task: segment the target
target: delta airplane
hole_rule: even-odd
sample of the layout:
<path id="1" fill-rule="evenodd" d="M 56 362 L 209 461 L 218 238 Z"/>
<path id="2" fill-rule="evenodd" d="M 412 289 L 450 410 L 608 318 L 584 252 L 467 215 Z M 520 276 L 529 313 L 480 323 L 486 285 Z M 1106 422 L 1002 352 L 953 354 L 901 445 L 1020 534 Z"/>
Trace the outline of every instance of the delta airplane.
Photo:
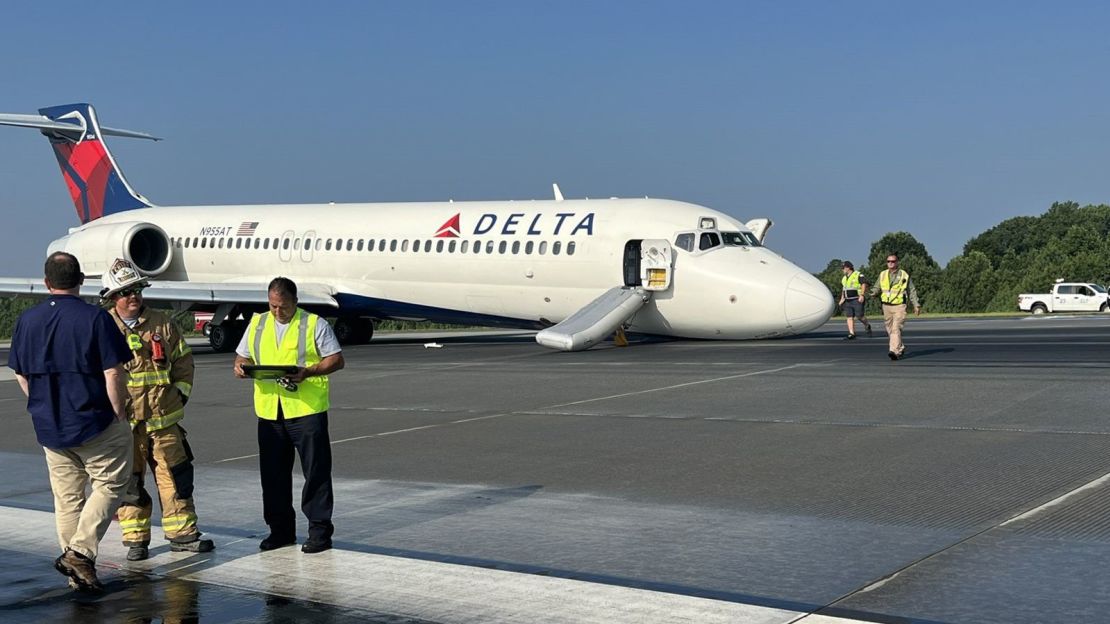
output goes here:
<path id="1" fill-rule="evenodd" d="M 565 200 L 554 185 L 555 200 L 476 202 L 192 206 L 156 207 L 128 184 L 104 142 L 105 135 L 159 140 L 149 134 L 100 126 L 92 105 L 74 104 L 40 109 L 39 115 L 0 114 L 0 124 L 38 129 L 52 145 L 81 223 L 48 245 L 48 252 L 65 251 L 76 255 L 89 279 L 81 295 L 97 296 L 99 276 L 119 257 L 131 261 L 151 280 L 146 299 L 178 310 L 213 311 L 212 347 L 220 352 L 234 349 L 252 312 L 266 309 L 266 286 L 274 276 L 285 275 L 298 283 L 301 306 L 336 320 L 336 332 L 344 343 L 364 343 L 370 339 L 376 319 L 423 320 L 445 323 L 538 329 L 537 342 L 561 350 L 586 349 L 619 329 L 645 334 L 696 339 L 755 339 L 799 334 L 818 328 L 832 316 L 834 305 L 830 291 L 810 274 L 761 244 L 770 221 L 762 218 L 744 224 L 726 214 L 695 204 L 659 199 Z M 43 295 L 41 279 L 0 278 L 0 293 Z"/>

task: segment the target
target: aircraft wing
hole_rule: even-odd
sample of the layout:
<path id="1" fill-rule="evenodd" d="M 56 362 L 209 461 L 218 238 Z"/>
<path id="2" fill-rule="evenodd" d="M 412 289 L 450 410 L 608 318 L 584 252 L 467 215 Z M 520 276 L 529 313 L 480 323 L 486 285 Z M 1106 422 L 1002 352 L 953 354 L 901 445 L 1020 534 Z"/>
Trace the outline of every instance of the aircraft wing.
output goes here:
<path id="1" fill-rule="evenodd" d="M 150 287 L 143 292 L 145 299 L 153 301 L 170 301 L 224 304 L 242 303 L 267 305 L 267 281 L 251 282 L 202 282 L 149 280 Z M 298 303 L 304 305 L 318 305 L 336 308 L 335 289 L 325 284 L 305 283 L 298 285 Z M 15 278 L 0 278 L 0 294 L 11 295 L 46 296 L 48 291 L 41 279 Z M 81 287 L 80 296 L 92 298 L 98 297 L 101 290 L 100 285 L 86 284 Z"/>

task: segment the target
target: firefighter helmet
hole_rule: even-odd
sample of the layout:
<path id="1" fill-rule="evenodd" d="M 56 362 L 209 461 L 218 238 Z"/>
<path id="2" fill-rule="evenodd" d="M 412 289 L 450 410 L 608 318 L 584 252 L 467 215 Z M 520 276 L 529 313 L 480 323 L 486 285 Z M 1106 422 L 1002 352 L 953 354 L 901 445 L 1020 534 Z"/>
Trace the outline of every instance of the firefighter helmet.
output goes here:
<path id="1" fill-rule="evenodd" d="M 150 283 L 142 276 L 133 263 L 121 258 L 117 258 L 108 270 L 102 275 L 102 282 L 103 288 L 101 292 L 102 299 L 109 300 L 118 292 L 132 288 L 146 288 Z"/>

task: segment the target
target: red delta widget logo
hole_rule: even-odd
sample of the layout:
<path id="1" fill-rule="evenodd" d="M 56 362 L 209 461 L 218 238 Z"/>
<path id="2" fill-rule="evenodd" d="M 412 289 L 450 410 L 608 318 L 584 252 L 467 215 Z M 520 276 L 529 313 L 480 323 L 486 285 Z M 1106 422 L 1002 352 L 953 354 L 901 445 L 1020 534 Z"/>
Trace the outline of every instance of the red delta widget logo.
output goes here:
<path id="1" fill-rule="evenodd" d="M 583 231 L 588 237 L 593 235 L 595 213 L 591 212 L 581 216 L 577 213 L 569 212 L 550 215 L 542 213 L 530 215 L 526 213 L 513 213 L 503 217 L 492 213 L 482 214 L 475 224 L 472 234 L 476 236 L 488 234 L 514 235 L 523 234 L 531 236 L 568 234 L 574 236 Z M 461 213 L 457 213 L 436 230 L 434 238 L 457 238 L 461 236 Z"/>

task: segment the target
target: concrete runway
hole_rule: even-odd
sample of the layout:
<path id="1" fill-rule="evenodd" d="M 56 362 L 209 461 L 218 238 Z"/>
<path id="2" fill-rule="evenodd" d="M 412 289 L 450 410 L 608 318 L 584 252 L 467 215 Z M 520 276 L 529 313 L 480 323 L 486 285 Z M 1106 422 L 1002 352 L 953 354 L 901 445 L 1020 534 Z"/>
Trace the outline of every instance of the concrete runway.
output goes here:
<path id="1" fill-rule="evenodd" d="M 262 524 L 250 384 L 230 376 L 230 357 L 197 349 L 198 377 L 185 422 L 198 465 L 196 496 L 202 529 L 218 540 L 216 554 L 201 556 L 161 551 L 141 566 L 124 564 L 117 531 L 107 538 L 100 560 L 113 591 L 98 599 L 72 595 L 49 565 L 56 552 L 46 470 L 16 383 L 0 383 L 0 468 L 0 550 L 29 575 L 0 574 L 0 616 L 6 621 L 64 620 L 126 621 L 119 606 L 141 602 L 162 615 L 180 607 L 207 622 L 289 621 L 474 622 L 502 621 L 1003 622 L 1099 621 L 1110 608 L 1110 587 L 1101 577 L 1110 560 L 1110 396 L 1105 385 L 1110 364 L 1110 316 L 909 321 L 906 360 L 888 361 L 885 334 L 844 343 L 842 321 L 797 339 L 748 342 L 640 341 L 625 349 L 604 345 L 580 354 L 547 351 L 525 333 L 454 334 L 434 338 L 443 348 L 425 349 L 426 337 L 384 336 L 346 351 L 347 369 L 333 376 L 330 421 L 335 453 L 337 550 L 314 559 L 297 551 L 258 554 Z"/>

